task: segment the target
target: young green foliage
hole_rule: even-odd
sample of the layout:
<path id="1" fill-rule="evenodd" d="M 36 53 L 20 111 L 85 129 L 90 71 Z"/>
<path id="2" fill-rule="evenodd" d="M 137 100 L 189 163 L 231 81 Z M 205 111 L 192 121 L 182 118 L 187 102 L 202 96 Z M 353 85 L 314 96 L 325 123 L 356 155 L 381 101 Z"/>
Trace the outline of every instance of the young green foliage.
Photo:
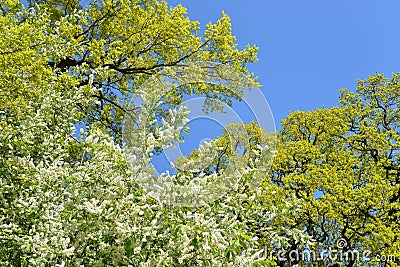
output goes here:
<path id="1" fill-rule="evenodd" d="M 344 253 L 357 250 L 361 256 L 357 259 L 338 259 L 343 266 L 398 266 L 400 257 L 399 250 L 399 239 L 400 177 L 399 154 L 400 148 L 400 74 L 396 73 L 389 79 L 380 74 L 359 81 L 355 93 L 342 88 L 340 100 L 342 106 L 306 112 L 293 112 L 282 123 L 283 128 L 280 135 L 277 147 L 278 152 L 273 164 L 271 179 L 288 193 L 306 201 L 305 212 L 300 213 L 293 227 L 306 228 L 309 235 L 315 239 L 315 250 L 334 249 Z M 395 256 L 396 260 L 381 262 L 377 261 L 376 255 Z M 344 239 L 347 244 L 343 247 L 338 247 L 337 240 Z M 362 253 L 368 251 L 372 253 L 366 259 L 362 259 Z M 300 266 L 312 266 L 306 262 L 302 262 Z"/>
<path id="2" fill-rule="evenodd" d="M 232 155 L 232 164 L 239 164 L 238 186 L 218 200 L 207 202 L 200 206 L 168 206 L 142 184 L 152 180 L 166 180 L 172 188 L 179 188 L 184 180 L 189 193 L 198 189 L 191 182 L 195 177 L 191 174 L 167 175 L 158 175 L 151 164 L 151 153 L 157 148 L 164 149 L 180 139 L 179 135 L 186 118 L 187 111 L 176 107 L 182 100 L 184 94 L 205 94 L 211 99 L 229 102 L 231 98 L 240 98 L 245 87 L 253 87 L 257 84 L 254 77 L 246 70 L 245 64 L 256 60 L 255 47 L 238 50 L 231 34 L 229 17 L 224 14 L 216 24 L 209 24 L 202 38 L 197 23 L 189 20 L 182 5 L 171 9 L 165 2 L 152 1 L 94 1 L 85 10 L 75 1 L 31 1 L 28 9 L 17 1 L 9 0 L 1 2 L 0 32 L 0 151 L 0 266 L 273 266 L 273 260 L 266 258 L 252 225 L 258 220 L 263 221 L 262 231 L 273 240 L 282 241 L 281 228 L 272 229 L 266 224 L 278 215 L 285 218 L 289 212 L 276 209 L 267 202 L 261 189 L 248 190 L 252 174 L 263 175 L 256 166 L 238 161 Z M 158 89 L 140 87 L 156 73 L 182 79 L 181 87 L 162 96 L 167 105 L 163 107 L 158 106 L 160 96 Z M 121 146 L 121 120 L 127 115 L 140 117 L 132 128 L 141 130 L 131 132 L 132 147 Z M 125 106 L 126 100 L 132 96 L 140 98 L 144 104 L 136 106 Z M 195 79 L 185 79 L 180 76 L 180 68 L 185 72 L 200 76 Z M 219 177 L 209 173 L 203 177 L 205 181 L 215 181 Z M 161 124 L 149 123 L 149 119 L 162 116 Z M 214 86 L 207 86 L 202 77 L 215 81 Z M 300 210 L 294 204 L 285 203 L 295 213 Z M 217 102 L 210 102 L 210 108 L 218 108 Z M 87 128 L 77 131 L 84 123 Z M 254 152 L 254 163 L 259 157 Z M 184 83 L 198 79 L 196 83 Z M 238 74 L 228 77 L 229 72 Z"/>
<path id="3" fill-rule="evenodd" d="M 31 48 L 44 55 L 45 62 L 41 62 L 50 66 L 53 72 L 69 76 L 81 85 L 90 84 L 99 89 L 92 97 L 93 101 L 88 105 L 79 107 L 87 117 L 85 123 L 90 124 L 95 123 L 110 131 L 117 140 L 121 141 L 121 124 L 127 114 L 133 117 L 137 110 L 133 107 L 126 107 L 126 101 L 137 94 L 140 86 L 156 73 L 163 72 L 166 67 L 173 67 L 189 73 L 191 66 L 196 66 L 204 73 L 213 72 L 213 80 L 226 82 L 222 85 L 217 83 L 211 84 L 201 78 L 194 82 L 182 82 L 180 87 L 159 98 L 169 106 L 159 111 L 158 116 L 163 116 L 169 107 L 175 107 L 181 103 L 183 95 L 202 94 L 209 99 L 207 108 L 218 109 L 218 100 L 231 104 L 232 99 L 241 99 L 244 89 L 258 87 L 255 76 L 247 71 L 246 64 L 256 62 L 257 48 L 248 46 L 243 50 L 239 50 L 232 35 L 230 18 L 225 14 L 214 24 L 209 23 L 204 33 L 200 32 L 199 22 L 190 20 L 186 15 L 186 9 L 180 5 L 171 8 L 165 1 L 150 0 L 142 1 L 133 0 L 127 1 L 106 1 L 97 0 L 87 3 L 85 8 L 75 1 L 32 1 L 28 10 L 19 5 L 19 10 L 24 14 L 33 13 L 33 21 L 40 12 L 46 11 L 49 17 L 43 22 L 47 26 L 41 35 L 59 40 L 50 45 L 43 42 Z M 21 39 L 33 40 L 32 33 L 25 36 L 17 35 Z M 233 72 L 237 73 L 236 78 L 228 75 Z M 27 24 L 32 30 L 36 26 Z M 17 18 L 14 23 L 19 23 Z M 179 71 L 175 75 L 180 76 Z"/>

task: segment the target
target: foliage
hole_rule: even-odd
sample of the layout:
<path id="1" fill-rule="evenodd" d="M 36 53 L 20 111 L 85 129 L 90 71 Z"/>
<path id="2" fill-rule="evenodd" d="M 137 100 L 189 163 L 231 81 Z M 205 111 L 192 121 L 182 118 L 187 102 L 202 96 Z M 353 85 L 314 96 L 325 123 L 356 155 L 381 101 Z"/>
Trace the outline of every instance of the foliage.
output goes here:
<path id="1" fill-rule="evenodd" d="M 17 43 L 4 49 L 3 53 L 13 53 L 17 49 L 28 48 L 42 55 L 53 72 L 69 76 L 82 86 L 89 84 L 99 89 L 93 96 L 93 101 L 87 105 L 78 106 L 87 117 L 82 121 L 88 124 L 95 123 L 111 132 L 116 140 L 121 141 L 121 124 L 127 113 L 133 116 L 138 110 L 134 107 L 125 107 L 127 100 L 138 93 L 138 88 L 150 77 L 161 72 L 167 67 L 175 67 L 175 76 L 180 76 L 180 72 L 190 72 L 193 65 L 202 70 L 203 75 L 212 75 L 215 82 L 211 84 L 200 79 L 189 82 L 182 82 L 180 86 L 159 99 L 169 105 L 154 115 L 161 116 L 171 107 L 175 107 L 181 103 L 183 95 L 201 94 L 208 98 L 208 109 L 221 108 L 216 104 L 222 101 L 231 104 L 232 99 L 241 99 L 245 88 L 257 87 L 256 77 L 246 69 L 246 64 L 256 61 L 257 48 L 249 46 L 242 50 L 237 49 L 235 38 L 231 33 L 231 25 L 229 17 L 225 14 L 214 24 L 209 23 L 202 35 L 198 22 L 189 20 L 186 16 L 186 9 L 180 5 L 171 8 L 165 1 L 150 0 L 142 1 L 106 1 L 94 0 L 85 8 L 75 1 L 30 1 L 31 8 L 27 9 L 17 2 L 11 0 L 3 8 L 4 17 L 8 17 L 9 21 L 3 25 L 20 28 L 24 24 L 26 29 L 38 32 L 34 37 L 32 33 L 25 35 L 14 33 L 12 38 L 25 40 L 25 44 Z M 36 30 L 35 23 L 42 23 Z M 229 76 L 234 71 L 236 76 Z"/>
<path id="2" fill-rule="evenodd" d="M 205 94 L 211 99 L 229 102 L 231 98 L 240 98 L 245 87 L 257 85 L 255 79 L 245 68 L 246 63 L 255 61 L 255 48 L 249 47 L 241 51 L 237 50 L 230 28 L 229 18 L 225 13 L 217 23 L 208 25 L 203 37 L 199 37 L 198 23 L 187 20 L 183 6 L 171 8 L 164 2 L 152 1 L 95 1 L 85 10 L 74 1 L 41 1 L 26 8 L 16 0 L 1 2 L 0 33 L 0 54 L 2 58 L 0 82 L 0 175 L 0 266 L 273 266 L 273 260 L 266 257 L 255 228 L 272 244 L 284 243 L 286 236 L 295 236 L 300 242 L 307 243 L 307 237 L 300 231 L 279 227 L 272 229 L 269 222 L 275 218 L 290 218 L 300 210 L 300 202 L 283 202 L 275 207 L 260 188 L 248 189 L 254 174 L 263 175 L 255 166 L 241 163 L 230 154 L 230 162 L 237 165 L 236 187 L 220 198 L 205 202 L 200 206 L 170 205 L 149 186 L 151 181 L 164 181 L 168 186 L 163 189 L 186 188 L 189 193 L 198 190 L 190 181 L 200 181 L 194 171 L 157 175 L 151 164 L 152 154 L 157 148 L 164 149 L 180 139 L 179 134 L 184 126 L 187 110 L 179 107 L 185 94 Z M 159 88 L 146 86 L 152 83 L 151 77 L 162 69 L 161 74 L 183 80 L 179 88 L 160 95 L 167 105 L 161 105 Z M 136 119 L 127 133 L 134 146 L 126 146 L 122 143 L 120 126 L 125 114 Z M 217 173 L 204 174 L 204 187 L 224 176 Z M 140 98 L 142 103 L 135 106 L 126 105 L 128 97 Z M 179 70 L 196 74 L 195 79 L 180 75 Z M 253 124 L 246 127 L 257 135 L 263 135 Z M 259 154 L 255 152 L 251 155 L 252 162 L 260 162 Z M 208 108 L 219 108 L 218 102 L 210 101 Z M 177 190 L 174 198 L 182 199 L 182 190 Z M 217 82 L 210 86 L 203 77 Z M 206 156 L 199 155 L 197 160 L 202 161 Z M 195 83 L 184 82 L 198 79 Z"/>
<path id="3" fill-rule="evenodd" d="M 304 213 L 299 213 L 296 221 L 291 227 L 301 229 L 306 228 L 308 233 L 316 241 L 314 249 L 318 251 L 336 249 L 344 253 L 356 250 L 361 254 L 360 259 L 339 259 L 341 266 L 398 266 L 399 255 L 399 185 L 400 171 L 399 167 L 400 115 L 400 74 L 396 73 L 392 78 L 386 78 L 380 73 L 359 81 L 355 93 L 342 88 L 340 98 L 341 106 L 305 112 L 298 111 L 291 114 L 282 122 L 282 128 L 277 147 L 278 152 L 273 164 L 271 179 L 285 190 L 286 194 L 293 194 L 307 202 Z M 394 255 L 398 261 L 376 261 L 381 257 L 388 257 Z M 342 249 L 336 242 L 341 238 L 347 243 Z M 370 251 L 369 259 L 361 259 L 362 253 Z M 335 260 L 321 261 L 317 264 L 333 264 Z M 301 266 L 312 266 L 317 263 L 303 262 Z"/>

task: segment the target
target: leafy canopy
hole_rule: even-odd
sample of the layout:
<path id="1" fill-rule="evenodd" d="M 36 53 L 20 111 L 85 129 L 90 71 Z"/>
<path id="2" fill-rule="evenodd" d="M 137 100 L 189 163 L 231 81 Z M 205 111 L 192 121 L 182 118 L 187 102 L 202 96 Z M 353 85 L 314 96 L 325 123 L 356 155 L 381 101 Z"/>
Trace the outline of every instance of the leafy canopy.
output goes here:
<path id="1" fill-rule="evenodd" d="M 157 175 L 151 164 L 153 150 L 162 149 L 181 139 L 179 135 L 184 126 L 187 110 L 178 107 L 185 94 L 201 94 L 209 97 L 208 108 L 219 108 L 217 99 L 227 102 L 242 96 L 244 88 L 257 85 L 255 77 L 247 71 L 246 64 L 256 61 L 256 47 L 239 50 L 231 33 L 229 17 L 224 14 L 216 24 L 209 24 L 202 36 L 197 23 L 189 20 L 182 6 L 170 7 L 164 2 L 152 1 L 94 1 L 85 9 L 75 1 L 31 1 L 28 8 L 15 0 L 6 0 L 1 3 L 0 29 L 0 99 L 0 266 L 256 266 L 273 266 L 273 259 L 266 258 L 254 226 L 257 225 L 271 245 L 284 243 L 286 236 L 291 236 L 305 244 L 308 238 L 300 231 L 292 231 L 284 227 L 270 228 L 271 221 L 277 218 L 293 217 L 299 210 L 299 202 L 283 202 L 277 209 L 260 188 L 248 189 L 253 173 L 263 176 L 256 166 L 245 164 L 238 159 L 235 187 L 221 198 L 205 202 L 200 206 L 171 205 L 159 196 L 170 196 L 175 202 L 195 195 L 199 185 L 206 188 L 223 175 L 216 173 L 203 174 L 203 180 L 190 168 L 187 173 Z M 161 86 L 148 87 L 156 73 L 181 81 L 175 90 L 165 92 Z M 130 138 L 133 146 L 126 146 L 122 141 L 121 125 L 125 116 L 134 118 Z M 158 195 L 149 181 L 162 181 L 168 186 Z M 128 105 L 128 99 L 137 97 L 141 100 L 138 105 Z M 184 181 L 185 191 L 166 192 L 167 189 L 181 189 Z M 254 162 L 261 160 L 255 152 L 251 157 Z M 256 136 L 261 132 L 254 124 L 248 129 L 256 129 Z M 199 162 L 207 157 L 199 155 Z"/>
<path id="2" fill-rule="evenodd" d="M 3 49 L 2 53 L 13 54 L 21 50 L 30 51 L 52 70 L 60 75 L 65 75 L 81 86 L 89 84 L 99 89 L 93 96 L 92 104 L 78 106 L 87 117 L 82 121 L 88 124 L 95 123 L 110 131 L 117 140 L 121 139 L 121 124 L 127 113 L 133 117 L 137 110 L 133 107 L 125 107 L 127 100 L 137 94 L 141 84 L 154 74 L 162 72 L 167 67 L 175 67 L 175 76 L 182 78 L 181 72 L 192 72 L 191 68 L 196 65 L 199 78 L 181 82 L 180 86 L 160 97 L 167 105 L 167 109 L 181 104 L 183 95 L 201 94 L 208 98 L 209 109 L 219 108 L 217 102 L 222 101 L 230 104 L 233 99 L 241 99 L 244 89 L 258 87 L 255 76 L 247 71 L 246 64 L 256 62 L 257 47 L 248 45 L 245 49 L 239 50 L 232 35 L 230 18 L 225 14 L 214 24 L 208 23 L 204 33 L 200 32 L 199 23 L 186 17 L 186 9 L 180 5 L 171 8 L 165 1 L 150 0 L 142 1 L 91 1 L 85 8 L 76 1 L 31 1 L 28 9 L 18 2 L 10 0 L 2 5 L 4 30 L 2 34 Z M 20 65 L 26 65 L 33 59 L 29 56 Z M 10 35 L 11 31 L 5 29 L 11 26 L 16 30 Z M 158 111 L 157 115 L 161 116 L 165 113 L 165 109 Z M 204 81 L 204 76 L 212 76 Z M 237 73 L 232 78 L 231 73 Z M 206 82 L 211 79 L 215 82 Z"/>
<path id="3" fill-rule="evenodd" d="M 400 185 L 400 167 L 399 163 L 400 141 L 400 74 L 396 73 L 389 79 L 378 73 L 358 82 L 355 93 L 342 88 L 340 99 L 341 105 L 333 108 L 302 112 L 298 111 L 291 114 L 282 122 L 283 128 L 276 146 L 278 151 L 273 163 L 271 180 L 284 189 L 287 195 L 295 194 L 299 198 L 306 201 L 305 212 L 299 214 L 292 228 L 305 229 L 316 240 L 314 249 L 318 251 L 336 249 L 344 253 L 356 250 L 360 253 L 360 257 L 336 259 L 344 266 L 398 266 L 399 255 Z M 347 245 L 341 248 L 335 241 L 344 239 Z M 362 259 L 363 253 L 367 251 L 372 252 L 367 259 Z M 379 261 L 381 256 L 391 259 L 387 261 Z M 309 266 L 305 261 L 299 266 Z M 327 264 L 321 259 L 320 264 Z"/>

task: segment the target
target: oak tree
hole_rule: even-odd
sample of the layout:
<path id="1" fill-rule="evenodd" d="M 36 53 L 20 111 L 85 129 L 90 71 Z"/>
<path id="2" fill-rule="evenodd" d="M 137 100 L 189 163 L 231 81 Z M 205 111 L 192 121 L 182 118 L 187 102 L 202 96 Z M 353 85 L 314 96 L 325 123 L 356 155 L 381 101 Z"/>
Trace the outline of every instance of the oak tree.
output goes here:
<path id="1" fill-rule="evenodd" d="M 291 113 L 282 123 L 282 127 L 277 144 L 278 153 L 273 163 L 271 180 L 281 187 L 289 196 L 293 194 L 306 201 L 305 211 L 299 214 L 292 228 L 307 229 L 308 234 L 315 239 L 315 251 L 337 250 L 337 253 L 350 254 L 349 257 L 337 257 L 336 261 L 344 266 L 397 266 L 399 258 L 399 241 L 400 189 L 399 179 L 400 171 L 399 161 L 400 141 L 400 74 L 396 73 L 389 79 L 378 73 L 363 80 L 358 81 L 355 93 L 342 88 L 340 99 L 341 105 L 337 107 L 318 109 L 314 111 L 299 111 Z M 317 261 L 320 266 L 327 266 L 335 261 L 326 257 Z M 315 262 L 303 261 L 300 266 L 314 266 Z M 386 261 L 378 260 L 384 256 Z M 359 258 L 354 251 L 358 251 Z"/>

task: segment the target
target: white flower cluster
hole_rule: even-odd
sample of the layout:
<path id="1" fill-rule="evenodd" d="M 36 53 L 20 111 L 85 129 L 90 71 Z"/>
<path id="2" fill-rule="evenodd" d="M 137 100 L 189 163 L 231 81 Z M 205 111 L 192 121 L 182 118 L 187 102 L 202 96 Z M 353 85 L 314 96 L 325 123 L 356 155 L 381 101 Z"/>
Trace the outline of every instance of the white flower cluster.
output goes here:
<path id="1" fill-rule="evenodd" d="M 263 175 L 255 171 L 257 166 L 251 166 L 251 171 L 243 168 L 237 170 L 234 188 L 222 198 L 203 203 L 200 207 L 168 206 L 161 194 L 171 196 L 175 204 L 177 198 L 185 202 L 195 197 L 200 187 L 218 184 L 219 174 L 192 175 L 198 166 L 188 166 L 189 173 L 157 175 L 151 164 L 154 149 L 164 149 L 177 141 L 186 121 L 187 109 L 171 109 L 162 119 L 160 124 L 154 120 L 155 112 L 162 103 L 158 101 L 160 93 L 156 90 L 144 90 L 138 93 L 140 100 L 140 122 L 128 133 L 132 142 L 130 148 L 122 148 L 105 131 L 90 125 L 78 134 L 76 130 L 84 113 L 78 106 L 89 106 L 93 100 L 90 96 L 98 90 L 88 85 L 79 86 L 70 73 L 59 74 L 50 70 L 38 60 L 38 65 L 33 63 L 27 67 L 9 69 L 0 82 L 14 80 L 11 90 L 16 96 L 1 106 L 0 128 L 0 266 L 268 266 L 273 263 L 262 254 L 263 245 L 257 236 L 256 228 L 262 228 L 265 237 L 279 239 L 282 229 L 271 229 L 268 224 L 277 216 L 284 218 L 289 212 L 275 210 L 272 205 L 267 205 L 265 197 L 261 190 L 246 190 L 248 174 Z M 79 49 L 74 44 L 62 47 L 62 41 L 55 36 L 47 46 L 43 46 L 42 57 L 60 58 Z M 66 31 L 65 36 L 74 34 L 71 18 L 55 25 L 56 31 Z M 212 159 L 212 150 L 204 148 L 199 154 L 200 160 L 205 162 Z M 24 58 L 29 51 L 9 55 Z M 153 186 L 159 186 L 163 190 L 154 190 Z M 295 233 L 301 241 L 302 233 Z M 21 30 L 23 23 L 14 30 Z M 102 75 L 101 70 L 94 75 Z"/>

